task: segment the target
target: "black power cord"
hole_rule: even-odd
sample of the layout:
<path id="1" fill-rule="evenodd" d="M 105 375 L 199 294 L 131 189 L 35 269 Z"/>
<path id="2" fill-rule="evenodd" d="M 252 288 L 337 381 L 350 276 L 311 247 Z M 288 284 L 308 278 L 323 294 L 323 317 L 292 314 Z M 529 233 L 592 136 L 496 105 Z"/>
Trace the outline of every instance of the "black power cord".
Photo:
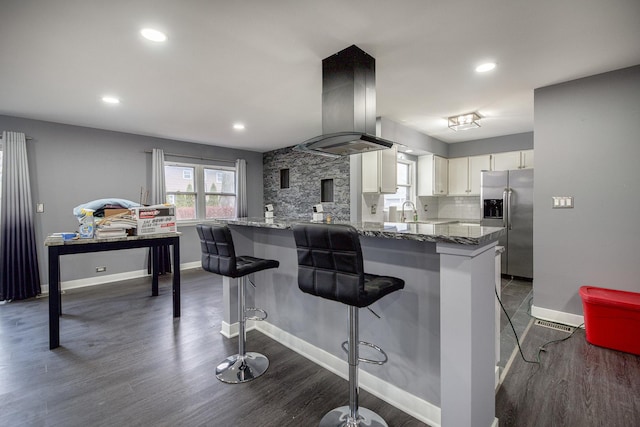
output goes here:
<path id="1" fill-rule="evenodd" d="M 521 347 L 520 341 L 510 317 L 507 312 L 499 296 L 498 295 L 496 286 L 494 286 L 494 292 L 499 303 L 509 323 L 514 334 L 521 358 L 527 363 L 541 365 L 540 354 L 547 351 L 546 346 L 548 345 L 565 341 L 572 337 L 578 329 L 579 330 L 584 324 L 584 323 L 578 326 L 572 331 L 570 335 L 562 339 L 552 340 L 545 343 L 538 348 L 538 352 L 535 361 L 529 360 L 525 357 Z M 529 306 L 528 314 L 532 317 L 530 313 L 530 308 Z"/>
<path id="2" fill-rule="evenodd" d="M 528 360 L 524 355 L 521 347 L 520 340 L 517 334 L 514 326 L 509 315 L 508 314 L 497 292 L 497 289 L 494 285 L 494 291 L 497 299 L 509 323 L 514 334 L 519 351 L 522 358 L 525 362 L 533 364 L 540 364 L 539 358 L 535 361 Z M 538 354 L 539 355 L 540 351 Z"/>
<path id="3" fill-rule="evenodd" d="M 538 351 L 537 356 L 538 363 L 540 363 L 540 354 L 547 351 L 545 347 L 548 345 L 565 341 L 572 337 L 584 324 L 585 323 L 582 323 L 573 330 L 570 335 L 564 338 L 555 340 L 549 341 L 540 346 Z"/>

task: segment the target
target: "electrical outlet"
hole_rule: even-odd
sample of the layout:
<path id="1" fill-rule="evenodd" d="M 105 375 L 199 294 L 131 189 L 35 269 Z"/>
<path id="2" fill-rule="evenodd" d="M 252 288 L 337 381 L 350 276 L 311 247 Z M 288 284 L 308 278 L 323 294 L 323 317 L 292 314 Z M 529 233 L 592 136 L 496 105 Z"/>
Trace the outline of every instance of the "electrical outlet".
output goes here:
<path id="1" fill-rule="evenodd" d="M 105 272 L 106 270 L 106 266 L 98 266 L 100 267 L 96 267 L 96 272 Z"/>
<path id="2" fill-rule="evenodd" d="M 43 213 L 44 211 L 44 204 L 42 203 L 38 203 L 36 208 L 36 212 L 39 213 Z"/>
<path id="3" fill-rule="evenodd" d="M 371 214 L 376 214 L 377 206 L 377 204 L 373 204 L 371 207 Z"/>

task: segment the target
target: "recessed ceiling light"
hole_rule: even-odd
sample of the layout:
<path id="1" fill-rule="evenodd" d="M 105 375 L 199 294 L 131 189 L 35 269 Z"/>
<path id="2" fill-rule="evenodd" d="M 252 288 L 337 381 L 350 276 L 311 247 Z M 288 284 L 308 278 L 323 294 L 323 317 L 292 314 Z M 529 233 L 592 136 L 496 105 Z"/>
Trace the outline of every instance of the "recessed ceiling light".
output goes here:
<path id="1" fill-rule="evenodd" d="M 404 152 L 408 153 L 412 153 L 414 151 L 412 149 L 408 149 Z"/>
<path id="2" fill-rule="evenodd" d="M 492 70 L 496 67 L 496 63 L 492 62 L 489 62 L 481 64 L 475 68 L 475 71 L 481 73 L 487 72 Z"/>
<path id="3" fill-rule="evenodd" d="M 110 104 L 119 104 L 120 102 L 119 98 L 118 98 L 114 96 L 103 96 L 102 99 L 103 102 Z"/>
<path id="4" fill-rule="evenodd" d="M 237 130 L 243 130 L 245 129 L 245 125 L 241 123 L 235 123 L 234 125 L 233 123 L 233 128 Z"/>
<path id="5" fill-rule="evenodd" d="M 167 40 L 167 36 L 162 32 L 154 29 L 149 28 L 145 28 L 140 31 L 140 32 L 142 36 L 151 41 L 158 42 L 163 42 Z"/>

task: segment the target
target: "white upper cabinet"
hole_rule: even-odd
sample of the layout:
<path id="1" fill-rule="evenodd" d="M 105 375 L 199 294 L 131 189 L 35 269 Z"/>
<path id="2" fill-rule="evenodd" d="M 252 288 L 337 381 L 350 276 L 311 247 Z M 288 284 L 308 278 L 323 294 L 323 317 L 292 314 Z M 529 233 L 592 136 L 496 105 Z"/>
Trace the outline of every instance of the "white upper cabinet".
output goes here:
<path id="1" fill-rule="evenodd" d="M 481 183 L 481 171 L 491 170 L 491 155 L 480 155 L 478 156 L 473 156 L 469 157 L 469 195 L 480 195 Z"/>
<path id="2" fill-rule="evenodd" d="M 486 170 L 490 170 L 491 164 L 491 155 L 475 156 L 449 159 L 448 186 L 448 195 L 453 196 L 471 196 L 480 194 L 480 183 L 481 171 Z"/>
<path id="3" fill-rule="evenodd" d="M 534 150 L 527 150 L 523 151 L 518 151 L 492 154 L 492 165 L 491 170 L 498 171 L 520 169 L 526 169 L 533 168 Z"/>
<path id="4" fill-rule="evenodd" d="M 448 183 L 448 159 L 429 154 L 418 157 L 418 196 L 428 196 L 447 195 Z"/>
<path id="5" fill-rule="evenodd" d="M 491 170 L 496 171 L 504 171 L 509 170 L 520 169 L 520 154 L 519 150 L 514 152 L 508 152 L 493 154 L 492 157 L 492 161 Z"/>
<path id="6" fill-rule="evenodd" d="M 362 154 L 362 193 L 368 193 L 393 194 L 397 192 L 397 146 L 395 145 L 388 149 L 373 151 Z"/>
<path id="7" fill-rule="evenodd" d="M 534 162 L 534 150 L 527 150 L 521 152 L 521 168 L 524 169 L 529 169 L 533 168 Z"/>
<path id="8" fill-rule="evenodd" d="M 434 190 L 435 194 L 440 195 L 446 195 L 448 190 L 448 159 L 437 156 L 434 156 L 434 175 L 435 179 L 434 186 Z"/>
<path id="9" fill-rule="evenodd" d="M 518 151 L 448 159 L 433 155 L 419 156 L 418 161 L 418 196 L 436 196 L 440 195 L 459 196 L 475 196 L 480 195 L 481 183 L 481 171 L 491 170 L 496 171 L 533 168 L 534 150 Z"/>
<path id="10" fill-rule="evenodd" d="M 448 160 L 448 195 L 452 196 L 461 195 L 465 196 L 469 194 L 470 190 L 469 185 L 469 157 L 463 157 L 461 158 L 453 158 Z"/>

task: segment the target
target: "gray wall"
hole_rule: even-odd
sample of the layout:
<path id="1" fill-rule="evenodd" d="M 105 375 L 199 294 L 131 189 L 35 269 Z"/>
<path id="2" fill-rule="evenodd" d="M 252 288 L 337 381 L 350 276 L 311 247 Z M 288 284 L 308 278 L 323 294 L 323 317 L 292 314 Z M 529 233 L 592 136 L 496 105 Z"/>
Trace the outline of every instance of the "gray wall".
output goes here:
<path id="1" fill-rule="evenodd" d="M 514 151 L 534 149 L 534 139 L 533 132 L 526 133 L 514 134 L 490 138 L 480 139 L 456 143 L 451 143 L 448 150 L 449 158 L 453 158 Z"/>
<path id="2" fill-rule="evenodd" d="M 640 292 L 640 256 L 637 251 L 640 240 L 640 200 L 638 188 L 640 181 L 640 65 L 629 68 L 535 90 L 535 165 L 536 173 L 534 193 L 534 305 L 538 307 L 581 315 L 582 308 L 578 290 L 581 285 L 592 285 Z M 551 209 L 552 196 L 575 196 L 575 209 Z"/>
<path id="3" fill-rule="evenodd" d="M 380 137 L 402 144 L 415 149 L 418 149 L 444 157 L 449 157 L 449 144 L 446 143 L 386 118 L 383 117 L 378 119 L 380 126 Z"/>
<path id="4" fill-rule="evenodd" d="M 141 187 L 151 190 L 151 155 L 144 152 L 153 148 L 163 148 L 165 152 L 228 160 L 243 158 L 247 160 L 248 200 L 249 215 L 262 215 L 263 199 L 262 172 L 262 153 L 252 152 L 136 135 L 5 116 L 0 115 L 0 130 L 23 132 L 34 139 L 27 142 L 34 209 L 36 203 L 44 203 L 45 213 L 35 214 L 41 276 L 43 285 L 48 283 L 46 250 L 43 243 L 46 236 L 54 232 L 77 230 L 78 222 L 71 211 L 77 205 L 100 198 L 115 197 L 138 201 Z M 61 258 L 61 280 L 65 281 L 146 269 L 146 252 L 143 248 L 124 251 L 66 256 Z M 200 261 L 200 250 L 194 226 L 180 226 L 181 238 L 181 263 Z M 107 273 L 95 273 L 95 266 L 107 266 Z M 192 160 L 183 158 L 171 159 L 188 162 Z"/>
<path id="5" fill-rule="evenodd" d="M 301 218 L 312 219 L 312 206 L 321 203 L 321 179 L 332 179 L 334 188 L 334 202 L 322 202 L 324 211 L 331 214 L 333 218 L 346 221 L 350 220 L 350 157 L 333 158 L 296 151 L 289 147 L 264 153 L 263 161 L 264 181 L 264 204 L 273 204 L 275 217 L 292 218 Z M 280 189 L 280 169 L 289 169 L 290 179 L 290 188 Z"/>

